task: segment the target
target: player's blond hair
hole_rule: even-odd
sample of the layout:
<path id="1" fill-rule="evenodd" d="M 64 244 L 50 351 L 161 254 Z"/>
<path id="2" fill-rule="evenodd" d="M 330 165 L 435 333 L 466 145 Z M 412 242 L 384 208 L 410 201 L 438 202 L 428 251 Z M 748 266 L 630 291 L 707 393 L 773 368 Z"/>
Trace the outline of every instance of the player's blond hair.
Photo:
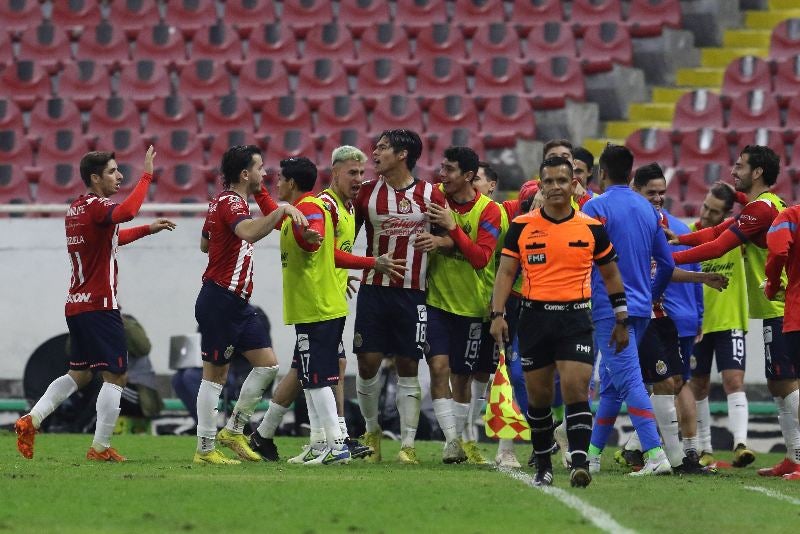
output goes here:
<path id="1" fill-rule="evenodd" d="M 365 163 L 368 157 L 359 148 L 348 145 L 337 147 L 331 154 L 331 164 L 332 166 L 339 162 L 351 161 L 352 160 L 361 163 Z"/>

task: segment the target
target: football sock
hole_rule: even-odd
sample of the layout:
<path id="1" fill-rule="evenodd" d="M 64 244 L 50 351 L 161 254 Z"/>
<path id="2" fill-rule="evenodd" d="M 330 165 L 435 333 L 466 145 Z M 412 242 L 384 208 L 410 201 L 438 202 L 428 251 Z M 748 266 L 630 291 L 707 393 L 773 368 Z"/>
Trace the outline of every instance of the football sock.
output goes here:
<path id="1" fill-rule="evenodd" d="M 565 411 L 566 417 L 566 428 L 571 456 L 571 462 L 573 467 L 586 467 L 587 455 L 592 429 L 592 415 L 588 401 L 566 405 Z"/>
<path id="2" fill-rule="evenodd" d="M 498 453 L 506 451 L 514 452 L 514 441 L 511 439 L 499 439 L 498 448 Z"/>
<path id="3" fill-rule="evenodd" d="M 327 444 L 332 450 L 340 450 L 345 449 L 344 438 L 339 426 L 338 416 L 335 396 L 331 387 L 323 387 L 308 390 L 318 416 L 325 432 Z"/>
<path id="4" fill-rule="evenodd" d="M 78 389 L 77 385 L 70 375 L 66 374 L 51 382 L 44 394 L 36 403 L 31 410 L 30 413 L 33 423 L 36 428 L 40 427 L 42 421 L 47 417 L 66 399 Z"/>
<path id="5" fill-rule="evenodd" d="M 274 438 L 276 431 L 284 416 L 290 409 L 275 402 L 270 402 L 266 414 L 263 418 L 257 429 L 258 434 L 262 437 L 269 439 Z"/>
<path id="6" fill-rule="evenodd" d="M 327 446 L 327 442 L 325 432 L 318 412 L 311 396 L 309 388 L 304 390 L 309 420 L 310 432 L 309 441 L 312 447 L 317 450 L 322 450 Z"/>
<path id="7" fill-rule="evenodd" d="M 749 410 L 747 397 L 745 392 L 736 392 L 727 396 L 728 414 L 728 420 L 729 428 L 733 435 L 734 448 L 739 444 L 746 444 L 747 440 Z M 709 429 L 709 442 L 710 440 L 710 427 Z M 708 401 L 706 400 L 706 406 Z"/>
<path id="8" fill-rule="evenodd" d="M 696 437 L 688 437 L 682 439 L 682 443 L 684 452 L 688 454 L 689 452 L 694 451 L 696 454 L 698 451 L 699 443 L 699 439 Z"/>
<path id="9" fill-rule="evenodd" d="M 697 435 L 701 452 L 713 453 L 713 448 L 711 442 L 711 417 L 708 397 L 703 399 L 696 401 L 697 411 Z M 729 422 L 732 431 L 736 437 L 733 425 L 733 419 L 731 415 L 731 396 L 728 396 Z M 747 419 L 747 412 L 745 412 L 745 426 L 744 430 L 746 438 Z M 734 445 L 737 443 L 734 437 Z"/>
<path id="10" fill-rule="evenodd" d="M 471 397 L 465 430 L 463 437 L 465 441 L 477 441 L 477 437 L 475 429 L 475 419 L 482 414 L 484 405 L 488 382 L 482 382 L 477 380 L 473 377 L 471 384 Z"/>
<path id="11" fill-rule="evenodd" d="M 93 439 L 92 446 L 96 451 L 100 452 L 110 447 L 110 442 L 120 411 L 120 401 L 123 388 L 115 384 L 104 382 L 98 395 L 96 403 L 97 416 L 95 433 Z"/>
<path id="12" fill-rule="evenodd" d="M 452 403 L 452 407 L 455 419 L 456 429 L 456 436 L 459 437 L 464 435 L 466 427 L 467 416 L 470 408 L 470 404 L 453 401 Z"/>
<path id="13" fill-rule="evenodd" d="M 787 449 L 787 456 L 796 463 L 800 463 L 800 428 L 798 425 L 798 404 L 800 401 L 800 391 L 796 390 L 783 399 L 784 420 L 787 421 L 785 438 Z"/>
<path id="14" fill-rule="evenodd" d="M 380 391 L 381 387 L 380 382 L 380 371 L 374 377 L 365 379 L 358 375 L 356 378 L 357 396 L 361 412 L 365 420 L 367 432 L 374 432 L 380 430 L 378 423 L 378 416 L 379 412 L 378 407 Z"/>
<path id="15" fill-rule="evenodd" d="M 198 416 L 197 433 L 198 441 L 197 450 L 202 453 L 206 453 L 214 450 L 214 442 L 217 430 L 216 424 L 217 408 L 223 385 L 203 379 L 201 382 L 197 397 L 197 412 Z"/>
<path id="16" fill-rule="evenodd" d="M 398 377 L 396 397 L 396 403 L 400 419 L 401 439 L 401 447 L 414 447 L 416 434 L 419 422 L 421 398 L 421 388 L 419 382 L 418 377 Z"/>
<path id="17" fill-rule="evenodd" d="M 435 415 L 438 423 L 445 437 L 445 441 L 449 442 L 457 438 L 455 415 L 453 411 L 453 401 L 449 398 L 442 398 L 440 399 L 434 399 L 432 402 Z"/>
<path id="18" fill-rule="evenodd" d="M 679 438 L 677 414 L 674 395 L 654 395 L 651 398 L 654 412 L 664 443 L 664 448 L 670 463 L 673 467 L 682 465 L 684 454 Z"/>
<path id="19" fill-rule="evenodd" d="M 345 439 L 349 437 L 346 421 L 345 417 L 338 417 L 338 422 L 340 430 L 340 431 Z"/>
<path id="20" fill-rule="evenodd" d="M 253 367 L 244 382 L 240 390 L 240 394 L 232 413 L 226 424 L 226 428 L 233 433 L 238 434 L 243 433 L 244 426 L 248 423 L 257 405 L 262 399 L 265 391 L 270 386 L 278 372 L 278 365 L 269 367 Z"/>
<path id="21" fill-rule="evenodd" d="M 598 406 L 591 437 L 591 442 L 597 449 L 602 451 L 605 447 L 608 441 L 610 435 L 613 430 L 617 415 L 621 407 L 621 401 L 615 398 L 601 396 Z"/>
<path id="22" fill-rule="evenodd" d="M 526 415 L 531 431 L 531 440 L 534 452 L 536 456 L 538 469 L 552 468 L 551 454 L 554 449 L 555 445 L 553 438 L 553 433 L 555 428 L 551 408 L 548 406 L 544 408 L 536 408 L 529 405 Z"/>

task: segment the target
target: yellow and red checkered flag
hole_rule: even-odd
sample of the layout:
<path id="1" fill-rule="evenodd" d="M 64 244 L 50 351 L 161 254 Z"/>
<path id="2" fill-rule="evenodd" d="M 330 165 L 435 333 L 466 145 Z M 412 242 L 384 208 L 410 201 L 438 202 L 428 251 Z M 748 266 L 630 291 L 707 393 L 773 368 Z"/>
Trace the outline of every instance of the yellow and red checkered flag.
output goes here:
<path id="1" fill-rule="evenodd" d="M 484 416 L 486 437 L 501 439 L 515 439 L 530 440 L 530 428 L 525 418 L 521 413 L 517 404 L 513 399 L 513 390 L 509 380 L 504 350 L 500 350 L 499 363 L 492 383 L 487 407 Z"/>

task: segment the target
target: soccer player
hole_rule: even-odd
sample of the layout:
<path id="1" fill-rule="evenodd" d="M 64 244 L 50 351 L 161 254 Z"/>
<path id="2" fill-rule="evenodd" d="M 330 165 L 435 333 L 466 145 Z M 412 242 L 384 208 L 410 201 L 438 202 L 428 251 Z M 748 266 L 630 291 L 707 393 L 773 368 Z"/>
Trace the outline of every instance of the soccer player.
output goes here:
<path id="1" fill-rule="evenodd" d="M 722 293 L 703 287 L 704 311 L 701 340 L 695 345 L 691 363 L 691 379 L 689 383 L 696 399 L 699 443 L 701 464 L 710 465 L 715 462 L 711 442 L 711 416 L 709 406 L 710 377 L 712 361 L 716 359 L 717 368 L 721 375 L 728 406 L 728 427 L 733 436 L 734 452 L 733 467 L 743 467 L 753 462 L 756 456 L 747 446 L 748 418 L 748 402 L 744 388 L 746 357 L 745 333 L 748 327 L 748 303 L 742 247 L 735 247 L 719 257 L 702 262 L 702 271 L 723 274 L 729 279 L 729 287 Z M 703 201 L 699 221 L 689 226 L 692 232 L 716 226 L 730 216 L 735 200 L 735 192 L 728 184 L 717 183 L 711 188 Z"/>
<path id="2" fill-rule="evenodd" d="M 800 249 L 798 245 L 800 238 L 798 231 L 800 224 L 800 206 L 793 206 L 785 210 L 776 217 L 767 235 L 768 255 L 765 271 L 766 279 L 764 290 L 765 296 L 771 300 L 781 299 L 781 290 L 785 291 L 783 296 L 788 312 L 784 319 L 783 332 L 786 342 L 787 354 L 794 368 L 795 376 L 800 377 L 800 314 L 798 310 L 800 298 Z M 800 472 L 796 471 L 782 476 L 788 480 L 800 480 Z M 784 267 L 788 279 L 784 289 L 782 278 Z"/>
<path id="3" fill-rule="evenodd" d="M 643 383 L 637 348 L 649 323 L 653 300 L 661 297 L 672 275 L 674 264 L 656 211 L 643 197 L 628 187 L 634 156 L 625 146 L 609 145 L 601 155 L 599 163 L 599 180 L 608 183 L 604 194 L 594 197 L 585 204 L 583 211 L 603 223 L 619 255 L 619 266 L 628 302 L 628 317 L 625 323 L 634 342 L 617 354 L 606 354 L 614 319 L 614 309 L 609 305 L 607 295 L 598 272 L 592 272 L 592 314 L 595 325 L 595 344 L 603 354 L 600 366 L 601 392 L 589 452 L 590 469 L 597 471 L 600 466 L 600 457 L 623 401 L 627 404 L 629 414 L 642 444 L 647 460 L 644 467 L 631 475 L 640 476 L 671 473 L 671 466 L 661 447 L 650 399 Z M 651 282 L 651 262 L 654 258 L 656 265 L 655 279 Z"/>
<path id="4" fill-rule="evenodd" d="M 352 203 L 361 186 L 365 171 L 366 156 L 360 149 L 350 146 L 342 146 L 335 149 L 331 155 L 332 185 L 318 195 L 331 215 L 334 228 L 336 253 L 350 253 L 355 239 L 355 221 Z M 292 403 L 302 390 L 298 377 L 297 362 L 293 361 L 292 366 L 278 384 L 270 401 L 268 410 L 256 431 L 250 436 L 250 446 L 268 461 L 278 461 L 279 455 L 273 439 L 277 428 Z M 344 417 L 344 399 L 343 380 L 339 380 L 336 389 L 338 419 L 340 428 L 353 458 L 360 458 L 371 454 L 372 450 L 349 437 Z M 363 258 L 362 268 L 372 268 L 384 274 L 399 276 L 404 267 L 403 262 L 391 259 L 388 254 L 375 258 Z M 276 203 L 261 205 L 272 200 L 262 185 L 262 192 L 255 197 L 266 214 L 278 208 Z M 336 269 L 343 294 L 348 292 L 350 279 L 347 269 Z M 346 363 L 344 349 L 340 345 L 339 376 L 344 377 Z M 324 439 L 324 435 L 319 428 L 314 430 L 318 450 Z M 309 447 L 304 448 L 304 453 L 295 458 L 299 464 L 307 454 L 312 454 Z"/>
<path id="5" fill-rule="evenodd" d="M 251 449 L 242 431 L 278 371 L 278 363 L 269 338 L 249 300 L 253 291 L 253 244 L 268 235 L 282 218 L 288 215 L 299 225 L 308 225 L 305 216 L 293 206 L 286 205 L 259 219 L 251 218 L 248 202 L 250 196 L 260 190 L 265 173 L 260 149 L 252 145 L 237 145 L 228 149 L 223 155 L 221 163 L 224 190 L 210 202 L 200 242 L 200 249 L 208 254 L 208 264 L 202 278 L 203 283 L 195 305 L 195 315 L 201 334 L 201 351 L 203 362 L 203 376 L 197 397 L 198 424 L 197 429 L 198 445 L 193 461 L 199 464 L 238 464 L 239 460 L 229 459 L 215 447 L 215 441 L 233 450 L 241 459 L 260 462 L 261 456 Z M 233 352 L 239 352 L 254 366 L 241 388 L 239 398 L 225 427 L 218 434 L 215 422 L 219 397 L 226 380 Z"/>
<path id="6" fill-rule="evenodd" d="M 372 155 L 377 179 L 363 183 L 354 205 L 358 227 L 365 224 L 367 241 L 367 256 L 391 255 L 394 259 L 405 259 L 407 268 L 402 279 L 397 279 L 372 271 L 365 271 L 358 294 L 353 343 L 358 360 L 357 392 L 360 408 L 366 423 L 366 432 L 362 440 L 375 451 L 366 461 L 381 461 L 380 441 L 382 433 L 378 423 L 378 404 L 381 387 L 379 373 L 382 358 L 394 353 L 398 374 L 397 404 L 401 427 L 401 450 L 398 456 L 403 463 L 417 463 L 414 445 L 420 410 L 420 385 L 417 377 L 418 361 L 425 356 L 427 340 L 427 311 L 425 300 L 428 254 L 424 249 L 413 247 L 417 235 L 431 230 L 426 214 L 431 204 L 445 205 L 443 194 L 431 184 L 414 178 L 411 172 L 422 152 L 422 142 L 417 133 L 402 128 L 382 132 Z M 438 399 L 434 407 L 441 428 L 454 428 L 455 422 L 449 399 Z M 435 368 L 431 374 L 441 371 Z"/>
<path id="7" fill-rule="evenodd" d="M 594 356 L 592 335 L 593 325 L 589 309 L 592 290 L 589 282 L 592 265 L 597 265 L 608 291 L 616 319 L 608 335 L 616 353 L 628 346 L 627 309 L 623 284 L 615 262 L 616 253 L 601 223 L 571 208 L 571 199 L 576 184 L 571 164 L 565 158 L 553 157 L 544 161 L 539 169 L 545 206 L 514 219 L 507 234 L 492 300 L 492 333 L 498 343 L 506 343 L 508 335 L 504 306 L 520 266 L 524 270 L 519 335 L 529 401 L 526 415 L 531 427 L 531 441 L 537 457 L 537 470 L 533 485 L 542 486 L 551 485 L 553 477 L 550 454 L 554 447 L 553 435 L 554 423 L 551 408 L 556 367 L 561 375 L 561 388 L 566 407 L 567 434 L 572 461 L 571 486 L 585 487 L 592 481 L 586 458 L 593 421 L 587 395 Z"/>
<path id="8" fill-rule="evenodd" d="M 494 281 L 494 263 L 498 237 L 501 231 L 501 210 L 498 204 L 475 190 L 471 183 L 479 168 L 479 157 L 471 148 L 454 146 L 445 149 L 440 170 L 441 187 L 450 208 L 443 208 L 434 204 L 428 209 L 431 222 L 447 231 L 455 246 L 446 248 L 429 248 L 428 283 L 427 296 L 429 353 L 427 359 L 432 372 L 431 394 L 435 409 L 449 400 L 452 386 L 452 408 L 455 412 L 455 428 L 442 428 L 446 441 L 443 459 L 447 464 L 465 460 L 477 464 L 487 463 L 477 448 L 476 437 L 470 432 L 462 447 L 462 436 L 466 430 L 470 412 L 475 410 L 472 400 L 479 402 L 485 391 L 492 364 L 491 352 L 487 361 L 480 362 L 483 319 L 488 315 L 488 292 L 483 288 Z M 415 246 L 424 247 L 436 238 L 432 234 L 424 233 L 418 236 Z M 471 387 L 471 380 L 477 383 L 474 393 Z"/>
<path id="9" fill-rule="evenodd" d="M 726 220 L 716 226 L 677 237 L 676 242 L 694 247 L 674 254 L 675 263 L 689 263 L 718 258 L 734 248 L 744 244 L 746 282 L 747 286 L 750 318 L 763 320 L 767 384 L 778 409 L 778 417 L 787 450 L 787 457 L 775 466 L 758 470 L 762 476 L 780 476 L 800 471 L 800 429 L 796 417 L 799 398 L 797 377 L 782 334 L 783 326 L 784 303 L 768 301 L 760 287 L 765 277 L 767 234 L 773 221 L 786 207 L 785 202 L 769 190 L 777 180 L 780 169 L 780 157 L 769 147 L 748 144 L 741 152 L 731 171 L 736 191 L 747 197 L 747 202 L 738 217 Z"/>
<path id="10" fill-rule="evenodd" d="M 583 147 L 577 147 L 573 149 L 573 165 L 575 177 L 581 185 L 585 193 L 577 199 L 577 203 L 580 208 L 584 206 L 586 202 L 594 196 L 594 192 L 590 189 L 589 184 L 593 177 L 594 160 L 594 156 L 590 151 Z"/>
<path id="11" fill-rule="evenodd" d="M 35 434 L 44 419 L 72 394 L 90 383 L 95 371 L 101 371 L 103 383 L 96 401 L 97 420 L 93 442 L 86 455 L 87 460 L 121 462 L 126 460 L 109 444 L 120 410 L 121 393 L 127 382 L 127 345 L 117 297 L 117 248 L 148 235 L 175 228 L 175 223 L 161 217 L 149 225 L 119 229 L 119 224 L 132 220 L 137 214 L 146 196 L 152 177 L 155 152 L 151 145 L 145 155 L 143 175 L 129 196 L 118 205 L 108 198 L 117 193 L 123 179 L 113 152 L 88 152 L 80 161 L 80 175 L 88 190 L 71 204 L 65 218 L 67 248 L 71 269 L 71 280 L 65 307 L 66 320 L 70 335 L 69 371 L 52 382 L 30 411 L 16 422 L 17 448 L 25 458 L 33 458 Z"/>

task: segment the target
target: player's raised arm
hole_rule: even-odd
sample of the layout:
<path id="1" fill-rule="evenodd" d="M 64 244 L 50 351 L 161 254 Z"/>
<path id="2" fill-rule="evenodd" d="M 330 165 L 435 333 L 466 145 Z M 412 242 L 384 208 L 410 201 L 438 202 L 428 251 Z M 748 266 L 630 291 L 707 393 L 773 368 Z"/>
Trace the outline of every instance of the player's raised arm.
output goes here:
<path id="1" fill-rule="evenodd" d="M 146 197 L 150 184 L 152 180 L 154 167 L 153 163 L 156 153 L 152 144 L 146 152 L 143 173 L 139 181 L 130 194 L 123 202 L 113 208 L 111 215 L 111 221 L 116 224 L 132 220 L 138 213 Z M 119 173 L 119 182 L 121 183 L 122 177 Z"/>

